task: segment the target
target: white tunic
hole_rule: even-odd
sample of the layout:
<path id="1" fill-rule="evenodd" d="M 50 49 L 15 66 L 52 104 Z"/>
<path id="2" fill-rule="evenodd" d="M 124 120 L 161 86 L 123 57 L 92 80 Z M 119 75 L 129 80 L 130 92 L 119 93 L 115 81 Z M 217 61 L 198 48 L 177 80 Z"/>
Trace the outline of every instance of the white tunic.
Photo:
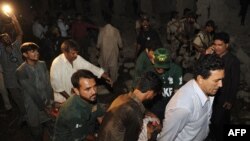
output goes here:
<path id="1" fill-rule="evenodd" d="M 73 87 L 73 86 L 71 82 L 71 77 L 73 73 L 80 69 L 85 69 L 90 71 L 99 78 L 100 78 L 104 71 L 102 68 L 99 68 L 90 63 L 78 55 L 77 57 L 73 62 L 73 67 L 70 63 L 66 58 L 64 54 L 61 54 L 53 60 L 50 71 L 50 78 L 52 87 L 54 91 L 54 100 L 61 103 L 65 101 L 66 100 L 59 92 L 65 91 L 66 92 L 71 95 L 72 95 L 71 90 Z"/>

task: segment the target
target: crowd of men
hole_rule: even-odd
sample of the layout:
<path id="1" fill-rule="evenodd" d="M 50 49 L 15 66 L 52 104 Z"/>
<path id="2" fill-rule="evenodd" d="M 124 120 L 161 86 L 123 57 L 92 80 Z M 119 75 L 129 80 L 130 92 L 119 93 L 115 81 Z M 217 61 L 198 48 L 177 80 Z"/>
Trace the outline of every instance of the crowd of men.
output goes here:
<path id="1" fill-rule="evenodd" d="M 188 140 L 195 140 L 199 141 L 207 139 L 216 140 L 223 140 L 223 125 L 230 124 L 230 112 L 233 106 L 240 81 L 240 62 L 230 51 L 230 35 L 225 32 L 216 32 L 216 26 L 214 20 L 208 20 L 202 28 L 196 21 L 196 14 L 186 8 L 181 19 L 176 11 L 172 11 L 170 20 L 166 26 L 166 40 L 169 47 L 163 47 L 160 36 L 150 23 L 150 18 L 146 15 L 142 15 L 136 41 L 135 56 L 135 72 L 133 78 L 132 89 L 126 94 L 121 94 L 105 108 L 97 101 L 97 79 L 104 79 L 106 83 L 113 87 L 113 83 L 118 82 L 118 64 L 119 52 L 123 47 L 120 31 L 111 24 L 110 17 L 105 17 L 105 24 L 101 28 L 83 21 L 80 13 L 76 15 L 76 20 L 70 25 L 66 24 L 64 14 L 59 12 L 57 21 L 48 27 L 43 24 L 41 18 L 37 17 L 33 25 L 34 41 L 22 43 L 24 33 L 16 17 L 12 12 L 9 16 L 16 36 L 11 36 L 7 29 L 1 29 L 0 42 L 0 63 L 1 92 L 6 110 L 12 110 L 11 103 L 8 98 L 8 92 L 13 99 L 18 108 L 19 123 L 26 122 L 34 141 L 43 140 L 44 126 L 50 119 L 50 107 L 55 108 L 55 102 L 60 111 L 55 116 L 54 131 L 51 139 L 55 141 L 79 141 L 83 140 L 92 141 L 138 141 L 157 140 L 161 141 Z M 88 48 L 90 43 L 87 28 L 100 30 L 96 44 L 100 51 L 99 61 L 100 67 L 93 65 L 89 60 Z M 193 73 L 193 78 L 184 83 L 183 78 L 184 72 Z"/>

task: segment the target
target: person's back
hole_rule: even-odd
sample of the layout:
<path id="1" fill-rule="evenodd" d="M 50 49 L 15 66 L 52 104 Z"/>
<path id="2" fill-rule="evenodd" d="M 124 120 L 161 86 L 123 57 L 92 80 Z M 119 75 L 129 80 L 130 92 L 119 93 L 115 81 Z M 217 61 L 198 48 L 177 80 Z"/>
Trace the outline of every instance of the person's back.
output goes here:
<path id="1" fill-rule="evenodd" d="M 117 98 L 114 100 L 109 108 L 106 113 L 102 124 L 98 135 L 99 137 L 99 141 L 136 141 L 138 138 L 139 134 L 140 130 L 141 132 L 142 120 L 144 116 L 144 111 L 143 107 L 136 102 L 133 97 L 129 96 L 129 94 L 125 94 L 127 95 L 122 95 Z M 128 123 L 126 124 L 124 126 L 124 123 Z"/>
<path id="2" fill-rule="evenodd" d="M 118 68 L 119 70 L 118 62 L 120 49 L 122 49 L 122 41 L 121 36 L 118 29 L 114 27 L 110 24 L 106 24 L 100 31 L 99 36 L 98 34 L 97 48 L 100 49 L 100 55 L 98 61 L 101 67 L 105 70 L 110 74 L 111 78 L 114 82 L 117 80 L 118 76 Z"/>
<path id="3" fill-rule="evenodd" d="M 135 89 L 129 93 L 118 97 L 114 100 L 104 116 L 98 135 L 98 140 L 101 141 L 137 141 L 139 137 L 143 123 L 144 113 L 145 115 L 145 109 L 142 102 L 153 99 L 153 97 L 157 95 L 161 88 L 162 83 L 158 76 L 153 72 L 146 72 L 140 79 L 136 84 Z"/>

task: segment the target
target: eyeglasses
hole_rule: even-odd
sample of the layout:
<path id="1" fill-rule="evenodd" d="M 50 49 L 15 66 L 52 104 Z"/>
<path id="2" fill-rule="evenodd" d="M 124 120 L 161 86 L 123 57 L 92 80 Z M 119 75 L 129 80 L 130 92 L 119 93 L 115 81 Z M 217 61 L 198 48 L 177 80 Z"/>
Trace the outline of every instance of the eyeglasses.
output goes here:
<path id="1" fill-rule="evenodd" d="M 13 63 L 17 63 L 18 61 L 17 57 L 12 54 L 14 53 L 10 53 L 8 57 L 11 62 Z"/>

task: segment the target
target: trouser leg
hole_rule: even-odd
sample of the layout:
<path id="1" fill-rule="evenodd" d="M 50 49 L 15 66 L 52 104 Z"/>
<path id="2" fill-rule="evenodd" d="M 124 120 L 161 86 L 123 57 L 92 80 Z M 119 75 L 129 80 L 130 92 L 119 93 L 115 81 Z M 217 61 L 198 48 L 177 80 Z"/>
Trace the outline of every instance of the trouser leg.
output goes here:
<path id="1" fill-rule="evenodd" d="M 217 106 L 214 106 L 213 111 L 212 118 L 211 116 L 211 120 L 212 126 L 211 124 L 212 129 L 211 127 L 211 132 L 212 132 L 214 136 L 216 141 L 220 141 L 223 140 L 223 135 L 225 130 L 224 129 L 225 125 L 230 124 L 230 110 L 227 110 L 222 107 L 222 104 L 218 104 Z"/>
<path id="2" fill-rule="evenodd" d="M 20 91 L 20 89 L 16 88 L 8 88 L 9 91 L 14 101 L 18 108 L 20 116 L 22 117 L 24 116 L 26 112 L 25 111 L 24 102 L 23 95 Z"/>
<path id="3" fill-rule="evenodd" d="M 109 74 L 110 72 L 110 76 L 113 82 L 115 82 L 117 80 L 118 76 L 118 68 L 119 68 L 117 63 L 117 66 L 114 66 L 110 67 L 109 71 L 110 70 Z"/>
<path id="4" fill-rule="evenodd" d="M 30 127 L 30 130 L 33 141 L 43 141 L 43 127 L 42 126 L 38 126 L 36 127 Z"/>
<path id="5" fill-rule="evenodd" d="M 6 110 L 10 110 L 12 107 L 12 106 L 9 99 L 7 90 L 6 90 L 3 77 L 2 73 L 0 73 L 0 91 L 4 104 Z"/>

